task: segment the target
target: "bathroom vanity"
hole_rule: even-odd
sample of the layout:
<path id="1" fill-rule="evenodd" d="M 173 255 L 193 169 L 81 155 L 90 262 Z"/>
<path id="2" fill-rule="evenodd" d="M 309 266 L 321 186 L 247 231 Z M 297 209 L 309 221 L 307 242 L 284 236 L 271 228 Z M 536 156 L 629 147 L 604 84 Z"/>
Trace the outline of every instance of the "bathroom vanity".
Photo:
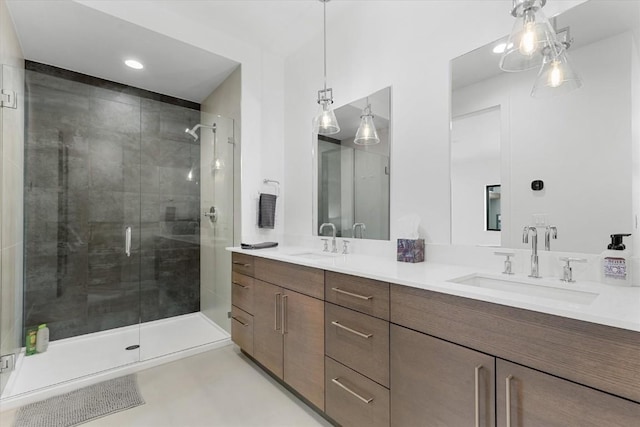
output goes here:
<path id="1" fill-rule="evenodd" d="M 640 313 L 632 311 L 640 306 L 640 288 L 603 288 L 596 300 L 584 304 L 568 302 L 544 306 L 541 299 L 529 297 L 530 304 L 515 299 L 510 303 L 491 290 L 461 285 L 449 279 L 470 274 L 466 267 L 429 264 L 408 265 L 362 255 L 333 256 L 311 253 L 292 253 L 283 248 L 258 253 L 233 249 L 232 339 L 248 355 L 333 421 L 345 426 L 475 425 L 480 426 L 629 426 L 640 421 Z M 611 316 L 602 315 L 609 308 Z"/>

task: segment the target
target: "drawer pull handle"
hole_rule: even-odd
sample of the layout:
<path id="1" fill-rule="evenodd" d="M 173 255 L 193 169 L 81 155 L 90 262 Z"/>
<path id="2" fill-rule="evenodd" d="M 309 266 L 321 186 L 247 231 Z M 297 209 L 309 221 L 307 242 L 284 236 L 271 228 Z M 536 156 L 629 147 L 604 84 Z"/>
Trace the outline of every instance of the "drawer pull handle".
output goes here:
<path id="1" fill-rule="evenodd" d="M 475 367 L 475 427 L 480 427 L 480 404 L 479 400 L 480 396 L 479 385 L 479 378 L 480 370 L 484 368 L 481 364 Z"/>
<path id="2" fill-rule="evenodd" d="M 341 324 L 337 321 L 332 321 L 331 324 L 337 327 L 352 333 L 356 335 L 366 339 L 370 338 L 374 335 L 372 334 L 366 334 L 350 328 Z"/>
<path id="3" fill-rule="evenodd" d="M 369 300 L 373 299 L 373 296 L 366 296 L 346 291 L 343 290 L 339 288 L 333 287 L 332 290 L 338 293 L 354 297 L 360 299 L 365 300 Z"/>
<path id="4" fill-rule="evenodd" d="M 231 284 L 236 285 L 244 289 L 246 289 L 249 287 L 244 285 L 243 285 L 238 282 L 234 281 L 231 282 L 233 283 Z"/>
<path id="5" fill-rule="evenodd" d="M 511 427 L 511 391 L 510 382 L 513 377 L 512 375 L 508 375 L 505 380 L 505 384 L 506 390 L 505 388 L 506 395 L 505 393 L 506 409 L 506 427 Z"/>
<path id="6" fill-rule="evenodd" d="M 249 325 L 249 324 L 242 321 L 237 318 L 238 317 L 232 316 L 232 319 L 239 323 L 244 327 L 250 326 Z"/>
<path id="7" fill-rule="evenodd" d="M 368 399 L 363 397 L 346 386 L 339 381 L 340 379 L 338 376 L 337 378 L 333 378 L 331 381 L 349 393 L 356 397 L 363 402 L 367 404 L 371 403 L 374 399 L 372 398 L 368 398 Z"/>
<path id="8" fill-rule="evenodd" d="M 252 265 L 250 264 L 234 261 L 233 264 L 235 265 L 239 265 L 243 267 L 249 267 Z"/>

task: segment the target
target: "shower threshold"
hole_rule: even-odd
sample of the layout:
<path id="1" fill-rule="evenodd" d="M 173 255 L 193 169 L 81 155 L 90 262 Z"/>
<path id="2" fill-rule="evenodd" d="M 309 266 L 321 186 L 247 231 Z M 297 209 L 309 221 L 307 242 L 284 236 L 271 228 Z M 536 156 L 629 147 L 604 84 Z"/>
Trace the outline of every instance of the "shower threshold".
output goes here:
<path id="1" fill-rule="evenodd" d="M 103 381 L 231 344 L 230 335 L 204 315 L 198 312 L 110 330 L 83 335 L 51 342 L 47 352 L 26 357 L 23 349 L 16 361 L 16 367 L 1 397 L 0 407 L 3 411 Z M 126 347 L 140 346 L 130 351 Z"/>

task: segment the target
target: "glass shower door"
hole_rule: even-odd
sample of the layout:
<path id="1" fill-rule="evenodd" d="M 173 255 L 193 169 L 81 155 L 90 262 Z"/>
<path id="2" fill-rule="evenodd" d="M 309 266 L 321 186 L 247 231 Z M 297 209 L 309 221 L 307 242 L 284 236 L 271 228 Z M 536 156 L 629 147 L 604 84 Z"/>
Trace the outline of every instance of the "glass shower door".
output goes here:
<path id="1" fill-rule="evenodd" d="M 45 322 L 50 330 L 51 345 L 46 353 L 25 357 L 18 379 L 22 382 L 16 391 L 27 391 L 126 365 L 139 360 L 140 278 L 139 260 L 140 222 L 140 98 L 74 80 L 72 75 L 61 77 L 29 68 L 26 73 L 25 170 L 25 253 L 24 328 L 35 327 Z"/>

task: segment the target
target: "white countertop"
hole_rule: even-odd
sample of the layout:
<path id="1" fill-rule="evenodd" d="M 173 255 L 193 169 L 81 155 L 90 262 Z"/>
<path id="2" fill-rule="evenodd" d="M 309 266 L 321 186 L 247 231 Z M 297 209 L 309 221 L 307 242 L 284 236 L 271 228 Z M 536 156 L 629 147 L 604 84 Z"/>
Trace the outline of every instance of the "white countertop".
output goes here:
<path id="1" fill-rule="evenodd" d="M 298 247 L 283 247 L 255 250 L 246 250 L 234 247 L 226 249 L 234 252 L 363 277 L 386 282 L 474 299 L 514 307 L 595 323 L 640 332 L 640 287 L 613 286 L 595 282 L 581 281 L 573 283 L 565 283 L 556 278 L 531 279 L 522 275 L 505 276 L 498 271 L 490 271 L 461 266 L 426 262 L 412 264 L 381 257 L 357 254 L 339 255 L 329 254 Z M 534 285 L 525 287 L 534 291 L 541 286 L 558 290 L 559 295 L 568 294 L 578 291 L 578 296 L 587 296 L 590 301 L 581 303 L 564 301 L 544 296 L 535 296 L 517 292 L 518 284 L 513 285 L 516 291 L 491 289 L 470 285 L 450 282 L 450 280 L 475 274 L 484 274 L 497 280 L 514 280 Z"/>

